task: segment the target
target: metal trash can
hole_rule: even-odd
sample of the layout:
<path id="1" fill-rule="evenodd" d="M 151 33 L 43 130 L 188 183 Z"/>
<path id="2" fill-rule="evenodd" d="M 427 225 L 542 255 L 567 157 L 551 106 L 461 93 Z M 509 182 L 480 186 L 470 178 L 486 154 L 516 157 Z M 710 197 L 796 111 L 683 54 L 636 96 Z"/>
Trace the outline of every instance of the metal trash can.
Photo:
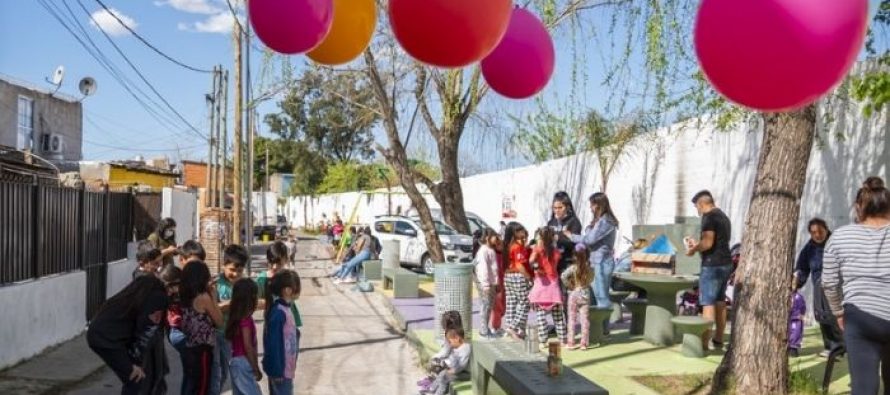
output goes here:
<path id="1" fill-rule="evenodd" d="M 382 248 L 381 255 L 383 262 L 383 267 L 386 268 L 398 269 L 400 266 L 400 242 L 397 240 L 385 240 L 381 242 Z"/>
<path id="2" fill-rule="evenodd" d="M 434 327 L 435 339 L 439 342 L 444 342 L 444 334 L 442 330 L 441 317 L 444 312 L 454 310 L 460 313 L 467 341 L 472 338 L 473 304 L 472 297 L 473 275 L 474 264 L 460 263 L 458 264 L 435 264 L 435 304 Z"/>

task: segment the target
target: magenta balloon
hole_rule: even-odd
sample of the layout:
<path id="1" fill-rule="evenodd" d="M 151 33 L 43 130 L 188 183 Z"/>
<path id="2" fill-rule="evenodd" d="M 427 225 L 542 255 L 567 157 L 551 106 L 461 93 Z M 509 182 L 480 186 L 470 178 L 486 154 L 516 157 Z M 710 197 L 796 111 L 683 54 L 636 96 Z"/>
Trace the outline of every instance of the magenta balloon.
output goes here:
<path id="1" fill-rule="evenodd" d="M 285 54 L 297 54 L 310 51 L 320 44 L 330 31 L 333 18 L 333 0 L 248 0 L 250 22 L 257 35 L 266 46 L 277 52 Z"/>
<path id="2" fill-rule="evenodd" d="M 506 33 L 494 51 L 481 61 L 481 67 L 484 78 L 493 90 L 506 97 L 516 99 L 528 98 L 540 92 L 548 83 L 554 70 L 555 58 L 555 53 L 553 40 L 543 24 L 535 15 L 524 9 L 516 8 L 513 12 Z"/>
<path id="3" fill-rule="evenodd" d="M 812 103 L 833 88 L 845 75 L 854 62 L 862 46 L 867 27 L 868 0 L 703 0 L 698 11 L 695 28 L 695 48 L 702 70 L 716 90 L 731 101 L 753 109 L 772 112 L 794 110 Z"/>

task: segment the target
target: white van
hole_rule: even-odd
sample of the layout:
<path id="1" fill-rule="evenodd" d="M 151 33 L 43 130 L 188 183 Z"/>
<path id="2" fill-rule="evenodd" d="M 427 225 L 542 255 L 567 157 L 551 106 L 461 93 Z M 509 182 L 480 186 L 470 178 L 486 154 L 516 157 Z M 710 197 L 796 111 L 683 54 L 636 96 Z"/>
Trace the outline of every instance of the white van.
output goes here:
<path id="1" fill-rule="evenodd" d="M 433 274 L 434 268 L 434 263 L 429 253 L 419 222 L 415 219 L 399 216 L 380 216 L 375 218 L 372 228 L 372 235 L 376 237 L 382 242 L 386 240 L 398 240 L 400 244 L 399 257 L 402 265 L 421 268 L 426 274 Z M 438 220 L 434 221 L 447 263 L 467 263 L 472 261 L 473 239 L 469 236 L 461 235 L 448 225 Z"/>

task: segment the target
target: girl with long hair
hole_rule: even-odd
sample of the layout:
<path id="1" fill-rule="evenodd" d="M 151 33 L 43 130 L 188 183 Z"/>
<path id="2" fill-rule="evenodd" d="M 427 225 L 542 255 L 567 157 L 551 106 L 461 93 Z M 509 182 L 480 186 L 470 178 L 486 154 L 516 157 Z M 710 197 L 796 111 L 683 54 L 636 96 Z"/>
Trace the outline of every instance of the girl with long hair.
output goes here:
<path id="1" fill-rule="evenodd" d="M 184 355 L 185 364 L 183 368 L 185 393 L 202 395 L 210 393 L 213 356 L 214 348 L 216 344 L 216 328 L 224 326 L 223 316 L 214 298 L 215 292 L 209 269 L 205 263 L 200 261 L 191 261 L 182 271 L 182 279 L 180 290 L 182 313 L 181 330 L 186 336 Z"/>
<path id="2" fill-rule="evenodd" d="M 547 316 L 551 317 L 555 325 L 558 338 L 562 344 L 566 344 L 566 325 L 563 308 L 564 308 L 557 266 L 562 254 L 555 245 L 556 237 L 554 230 L 549 227 L 544 227 L 538 230 L 537 242 L 531 254 L 530 261 L 533 266 L 535 275 L 533 286 L 528 297 L 529 301 L 535 310 L 541 346 L 545 348 L 547 341 Z"/>
<path id="3" fill-rule="evenodd" d="M 526 243 L 528 232 L 520 223 L 510 222 L 505 231 L 504 243 L 502 253 L 505 270 L 506 306 L 506 325 L 505 332 L 517 340 L 525 337 L 524 331 L 530 306 L 529 307 L 528 295 L 531 288 L 533 272 L 529 263 L 529 250 Z"/>
<path id="4" fill-rule="evenodd" d="M 260 395 L 261 391 L 257 383 L 262 377 L 258 362 L 257 341 L 256 327 L 252 315 L 257 308 L 258 302 L 258 286 L 253 280 L 242 278 L 234 283 L 225 335 L 227 341 L 231 342 L 232 355 L 229 364 L 233 387 L 235 394 L 254 395 Z"/>
<path id="5" fill-rule="evenodd" d="M 576 214 L 571 198 L 566 192 L 561 191 L 554 194 L 551 207 L 551 215 L 547 225 L 553 229 L 556 233 L 557 239 L 557 245 L 561 251 L 561 257 L 558 268 L 560 274 L 571 264 L 575 243 L 563 232 L 567 231 L 573 235 L 580 235 L 582 231 L 582 225 Z"/>
<path id="6" fill-rule="evenodd" d="M 581 326 L 581 336 L 580 347 L 586 350 L 589 345 L 589 326 L 590 286 L 595 275 L 588 264 L 589 256 L 586 246 L 579 243 L 574 247 L 574 262 L 562 275 L 563 283 L 569 291 L 568 302 L 568 334 L 567 345 L 569 349 L 576 349 L 575 341 L 575 327 L 578 322 Z"/>

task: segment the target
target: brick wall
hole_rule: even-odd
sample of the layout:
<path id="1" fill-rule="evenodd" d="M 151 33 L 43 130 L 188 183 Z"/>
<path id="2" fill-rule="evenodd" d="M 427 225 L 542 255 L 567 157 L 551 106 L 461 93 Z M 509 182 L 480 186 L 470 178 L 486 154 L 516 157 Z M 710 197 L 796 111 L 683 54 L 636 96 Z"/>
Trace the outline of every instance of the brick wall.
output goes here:
<path id="1" fill-rule="evenodd" d="M 200 162 L 182 161 L 182 184 L 188 187 L 201 188 L 206 188 L 207 167 L 207 163 Z M 225 179 L 226 190 L 233 191 L 233 169 L 230 167 L 226 169 Z"/>

